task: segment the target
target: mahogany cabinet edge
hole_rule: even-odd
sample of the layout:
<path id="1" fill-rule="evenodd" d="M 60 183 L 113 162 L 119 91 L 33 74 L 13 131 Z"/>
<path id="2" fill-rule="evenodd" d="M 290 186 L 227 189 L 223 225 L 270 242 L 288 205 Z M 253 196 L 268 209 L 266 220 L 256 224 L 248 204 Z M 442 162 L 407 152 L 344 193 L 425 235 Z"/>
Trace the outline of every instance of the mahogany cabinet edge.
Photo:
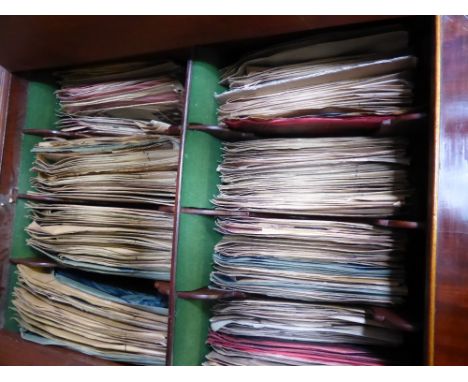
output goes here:
<path id="1" fill-rule="evenodd" d="M 1 92 L 5 97 L 0 105 L 0 114 L 2 121 L 1 129 L 0 151 L 2 152 L 0 174 L 0 196 L 1 200 L 0 211 L 0 314 L 0 329 L 4 323 L 4 313 L 7 303 L 7 287 L 9 271 L 9 267 L 8 258 L 10 253 L 12 241 L 12 228 L 15 209 L 15 199 L 19 166 L 21 134 L 25 119 L 25 109 L 27 89 L 27 81 L 20 78 L 7 72 L 2 73 L 9 79 L 1 82 Z"/>
<path id="2" fill-rule="evenodd" d="M 11 74 L 5 69 L 0 66 L 0 184 L 1 182 L 0 191 L 0 317 L 0 327 L 2 327 L 4 319 L 2 312 L 2 307 L 6 305 L 7 296 L 6 295 L 7 286 L 6 275 L 8 271 L 8 253 L 10 238 L 9 228 L 11 219 L 12 209 L 8 202 L 10 195 L 10 187 L 2 178 L 3 168 L 5 160 L 4 149 L 5 140 L 7 140 L 7 120 L 9 99 L 11 84 Z"/>
<path id="3" fill-rule="evenodd" d="M 20 335 L 16 333 L 9 332 L 5 330 L 0 330 L 0 365 L 7 366 L 100 366 L 118 366 L 119 364 L 114 362 L 82 354 L 65 348 L 54 346 L 46 346 L 33 343 L 22 339 Z"/>
<path id="4" fill-rule="evenodd" d="M 74 66 L 146 55 L 172 52 L 173 57 L 186 58 L 191 47 L 210 44 L 268 37 L 283 34 L 370 22 L 389 20 L 406 16 L 376 15 L 328 15 L 262 16 L 181 16 L 0 16 L 0 64 L 13 72 Z"/>
<path id="5" fill-rule="evenodd" d="M 431 353 L 428 362 L 435 365 L 468 365 L 468 303 L 468 258 L 465 253 L 468 246 L 468 196 L 464 174 L 468 173 L 468 164 L 466 157 L 468 126 L 468 117 L 465 106 L 468 101 L 468 82 L 464 80 L 468 75 L 468 18 L 464 16 L 437 16 L 436 21 L 436 53 L 435 126 L 434 137 L 435 155 L 433 163 L 435 170 L 434 175 L 435 191 L 433 197 L 434 208 L 432 225 L 434 238 L 431 244 L 430 294 L 431 304 L 429 313 L 431 337 L 429 344 Z"/>
<path id="6" fill-rule="evenodd" d="M 3 153 L 3 147 L 5 138 L 9 99 L 11 80 L 12 75 L 7 70 L 0 66 L 0 168 L 2 167 Z"/>

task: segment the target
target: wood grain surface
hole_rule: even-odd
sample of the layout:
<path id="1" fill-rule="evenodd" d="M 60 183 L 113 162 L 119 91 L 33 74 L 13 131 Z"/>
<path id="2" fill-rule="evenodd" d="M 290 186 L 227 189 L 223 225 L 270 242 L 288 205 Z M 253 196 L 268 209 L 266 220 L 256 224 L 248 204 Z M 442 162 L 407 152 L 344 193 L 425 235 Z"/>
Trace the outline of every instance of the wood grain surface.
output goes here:
<path id="1" fill-rule="evenodd" d="M 19 334 L 7 332 L 0 329 L 0 366 L 8 365 L 9 366 L 116 366 L 120 364 L 98 358 L 89 356 L 70 350 L 55 346 L 45 346 L 22 340 Z"/>
<path id="2" fill-rule="evenodd" d="M 443 16 L 439 18 L 440 40 L 439 112 L 438 146 L 436 198 L 437 208 L 435 217 L 436 221 L 435 259 L 433 259 L 431 272 L 433 289 L 432 302 L 432 325 L 429 329 L 430 338 L 429 363 L 437 365 L 468 365 L 468 79 L 468 18 L 463 16 Z"/>
<path id="3" fill-rule="evenodd" d="M 188 58 L 192 46 L 208 44 L 224 41 L 230 41 L 270 36 L 281 34 L 392 18 L 392 16 L 372 16 L 365 16 L 0 16 L 0 64 L 13 72 L 84 64 L 94 62 L 127 58 L 132 56 L 152 54 L 160 52 L 175 51 L 173 55 Z"/>

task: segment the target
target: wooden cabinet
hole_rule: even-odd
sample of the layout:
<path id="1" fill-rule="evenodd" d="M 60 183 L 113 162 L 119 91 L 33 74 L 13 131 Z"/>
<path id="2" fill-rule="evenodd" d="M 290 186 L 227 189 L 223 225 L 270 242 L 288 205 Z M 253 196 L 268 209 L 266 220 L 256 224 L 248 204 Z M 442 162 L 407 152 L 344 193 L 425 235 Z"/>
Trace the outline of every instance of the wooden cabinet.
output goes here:
<path id="1" fill-rule="evenodd" d="M 0 63 L 5 69 L 0 72 L 0 150 L 1 167 L 0 190 L 0 245 L 1 307 L 3 311 L 0 321 L 5 328 L 0 333 L 0 364 L 15 363 L 12 355 L 21 351 L 24 355 L 16 364 L 107 364 L 107 362 L 70 352 L 40 351 L 38 346 L 21 340 L 15 336 L 8 305 L 14 267 L 9 260 L 29 257 L 32 253 L 25 245 L 22 193 L 28 189 L 28 170 L 32 160 L 29 149 L 39 138 L 21 133 L 26 128 L 52 129 L 55 103 L 50 73 L 56 68 L 110 60 L 123 60 L 135 57 L 171 57 L 187 65 L 185 117 L 182 129 L 182 148 L 177 189 L 171 282 L 156 284 L 170 295 L 170 313 L 168 365 L 200 365 L 207 350 L 205 343 L 211 302 L 217 296 L 205 290 L 211 268 L 212 249 L 220 237 L 214 230 L 214 212 L 210 202 L 219 180 L 216 170 L 221 145 L 216 125 L 216 104 L 213 96 L 218 87 L 218 68 L 243 52 L 261 44 L 295 38 L 325 28 L 348 28 L 357 24 L 401 23 L 411 28 L 414 47 L 419 58 L 418 85 L 420 98 L 426 117 L 414 140 L 414 148 L 418 153 L 417 174 L 420 184 L 417 197 L 420 208 L 412 235 L 411 258 L 412 317 L 417 330 L 408 342 L 408 361 L 413 364 L 466 364 L 468 360 L 468 225 L 468 82 L 464 80 L 468 72 L 468 19 L 461 17 L 321 16 L 265 16 L 85 17 L 78 16 L 18 17 L 0 17 Z M 40 352 L 42 358 L 34 358 Z"/>

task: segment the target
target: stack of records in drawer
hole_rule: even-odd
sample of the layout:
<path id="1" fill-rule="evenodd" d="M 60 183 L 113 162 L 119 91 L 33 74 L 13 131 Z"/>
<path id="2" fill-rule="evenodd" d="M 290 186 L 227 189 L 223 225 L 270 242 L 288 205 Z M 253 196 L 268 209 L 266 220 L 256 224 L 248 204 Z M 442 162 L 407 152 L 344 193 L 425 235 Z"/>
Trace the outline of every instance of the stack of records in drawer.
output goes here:
<path id="1" fill-rule="evenodd" d="M 54 272 L 38 270 L 18 265 L 19 285 L 15 288 L 13 303 L 18 314 L 22 337 L 39 344 L 64 346 L 81 352 L 119 362 L 154 365 L 164 365 L 167 342 L 167 302 L 165 298 L 154 293 L 144 293 L 127 288 L 122 288 L 114 284 L 96 281 L 80 273 L 58 270 Z"/>
<path id="2" fill-rule="evenodd" d="M 56 204 L 30 203 L 32 223 L 26 228 L 30 237 L 27 242 L 31 247 L 64 265 L 94 272 L 165 280 L 169 280 L 171 255 L 173 220 L 172 214 L 153 210 L 136 209 L 115 207 L 66 204 Z"/>
<path id="3" fill-rule="evenodd" d="M 37 157 L 32 170 L 37 172 L 37 176 L 31 180 L 35 190 L 31 195 L 83 200 L 173 205 L 178 162 L 179 140 L 175 137 L 154 135 L 154 136 L 116 137 L 97 137 L 68 140 L 58 140 L 39 142 L 33 150 Z"/>
<path id="4" fill-rule="evenodd" d="M 217 219 L 217 230 L 224 235 L 215 248 L 211 287 L 223 291 L 238 291 L 246 295 L 247 299 L 224 301 L 214 306 L 208 342 L 212 348 L 205 361 L 205 365 L 374 365 L 392 363 L 392 354 L 404 339 L 399 323 L 377 319 L 374 309 L 386 309 L 390 312 L 405 302 L 408 293 L 405 278 L 405 235 L 401 232 L 376 226 L 375 220 L 403 214 L 411 203 L 412 187 L 409 181 L 408 143 L 404 138 L 350 136 L 331 138 L 272 138 L 224 143 L 222 161 L 218 168 L 221 178 L 219 193 L 213 200 L 214 206 L 232 213 Z M 220 123 L 232 128 L 247 129 L 262 120 L 265 134 L 280 120 L 300 124 L 301 119 L 339 117 L 352 121 L 363 116 L 392 116 L 413 111 L 411 71 L 417 61 L 408 51 L 408 32 L 390 27 L 363 31 L 339 32 L 282 45 L 256 53 L 223 70 L 222 83 L 230 89 L 218 96 Z M 238 211 L 248 211 L 247 217 Z"/>
<path id="5" fill-rule="evenodd" d="M 252 293 L 257 293 L 280 298 L 292 298 L 303 301 L 319 301 L 335 303 L 346 302 L 382 305 L 390 305 L 402 303 L 407 292 L 405 284 L 403 262 L 404 252 L 404 237 L 402 233 L 375 227 L 371 224 L 325 220 L 244 217 L 217 219 L 218 230 L 225 235 L 215 248 L 214 261 L 214 270 L 211 275 L 211 280 L 217 288 Z"/>
<path id="6" fill-rule="evenodd" d="M 181 119 L 183 87 L 181 83 L 182 68 L 171 62 L 150 63 L 132 62 L 59 72 L 61 87 L 56 93 L 60 107 L 58 126 L 62 133 L 40 142 L 31 150 L 37 155 L 33 167 L 32 190 L 28 193 L 34 201 L 27 204 L 32 222 L 26 229 L 29 235 L 27 243 L 41 254 L 45 254 L 67 270 L 44 273 L 19 266 L 19 285 L 15 292 L 15 305 L 24 338 L 40 343 L 65 346 L 85 353 L 121 362 L 153 365 L 164 364 L 166 355 L 167 315 L 166 303 L 162 297 L 132 290 L 124 278 L 109 284 L 92 281 L 100 274 L 128 276 L 169 281 L 173 230 L 173 216 L 171 207 L 174 203 L 180 141 L 178 136 L 172 136 Z"/>
<path id="7" fill-rule="evenodd" d="M 282 139 L 278 138 L 226 143 L 223 148 L 223 161 L 218 169 L 223 180 L 219 188 L 219 194 L 214 201 L 215 205 L 224 209 L 245 210 L 260 212 L 278 212 L 302 215 L 370 217 L 391 216 L 406 204 L 411 191 L 408 182 L 408 171 L 409 159 L 406 153 L 406 140 L 399 138 L 349 137 L 345 138 L 296 138 Z"/>
<path id="8" fill-rule="evenodd" d="M 384 361 L 373 348 L 398 345 L 401 341 L 401 334 L 391 326 L 376 321 L 369 317 L 369 312 L 364 308 L 298 302 L 283 300 L 255 298 L 246 300 L 220 303 L 214 307 L 211 322 L 211 331 L 208 341 L 214 350 L 207 356 L 206 365 L 303 365 L 314 364 L 337 365 L 382 365 Z"/>
<path id="9" fill-rule="evenodd" d="M 407 32 L 391 26 L 363 30 L 345 31 L 319 35 L 291 43 L 287 43 L 257 52 L 224 69 L 222 73 L 221 83 L 229 87 L 228 91 L 218 95 L 220 122 L 228 126 L 238 126 L 237 121 L 242 119 L 246 125 L 253 120 L 273 120 L 279 118 L 300 118 L 314 116 L 331 116 L 394 115 L 406 113 L 413 110 L 413 85 L 411 79 L 411 72 L 418 60 L 409 52 Z"/>

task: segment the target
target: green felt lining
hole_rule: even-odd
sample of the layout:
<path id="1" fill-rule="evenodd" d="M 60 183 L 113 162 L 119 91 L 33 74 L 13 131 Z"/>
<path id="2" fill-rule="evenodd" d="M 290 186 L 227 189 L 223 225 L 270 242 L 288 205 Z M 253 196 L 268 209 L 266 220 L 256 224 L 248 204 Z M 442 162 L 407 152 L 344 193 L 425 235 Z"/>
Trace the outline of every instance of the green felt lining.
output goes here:
<path id="1" fill-rule="evenodd" d="M 176 280 L 176 291 L 188 291 L 208 286 L 212 265 L 213 248 L 222 236 L 213 229 L 215 217 L 181 214 L 179 228 Z M 181 207 L 212 208 L 211 199 L 218 193 L 219 176 L 216 170 L 221 158 L 221 141 L 208 133 L 188 130 L 186 134 L 182 175 Z M 172 364 L 177 365 L 200 365 L 209 349 L 205 343 L 209 327 L 210 303 L 199 301 L 185 300 L 178 298 L 176 301 Z M 212 125 L 217 124 L 217 105 L 213 94 L 224 90 L 219 85 L 218 61 L 215 52 L 209 49 L 204 48 L 197 51 L 193 60 L 188 119 L 189 123 Z"/>
<path id="2" fill-rule="evenodd" d="M 30 81 L 28 84 L 26 110 L 26 116 L 24 129 L 33 128 L 53 129 L 56 118 L 57 103 L 54 92 L 57 88 L 52 85 L 41 82 Z M 25 229 L 31 221 L 29 218 L 25 200 L 18 199 L 16 202 L 13 226 L 11 258 L 25 258 L 37 256 L 39 254 L 25 243 L 28 236 Z M 23 135 L 20 150 L 20 159 L 18 181 L 18 193 L 25 193 L 31 189 L 30 182 L 30 178 L 34 175 L 30 170 L 34 161 L 34 155 L 31 150 L 35 144 L 42 140 L 42 138 L 28 135 Z M 10 266 L 9 271 L 7 302 L 7 308 L 5 314 L 5 329 L 12 331 L 19 331 L 17 323 L 14 319 L 14 313 L 12 309 L 12 293 L 17 281 L 15 266 Z"/>
<path id="3" fill-rule="evenodd" d="M 180 366 L 193 366 L 200 365 L 205 360 L 205 356 L 209 350 L 206 340 L 208 332 L 211 306 L 211 302 L 196 300 L 186 300 L 178 298 L 176 301 L 176 318 L 174 331 L 175 335 L 173 358 L 173 365 Z"/>
<path id="4" fill-rule="evenodd" d="M 181 207 L 213 208 L 210 200 L 218 193 L 217 186 L 219 179 L 216 169 L 221 157 L 221 141 L 205 132 L 193 131 L 189 129 L 186 135 L 184 154 L 184 162 L 182 172 L 183 185 L 181 192 Z M 223 91 L 223 87 L 218 84 L 219 76 L 217 55 L 214 51 L 206 48 L 199 48 L 195 54 L 192 67 L 191 83 L 188 111 L 188 124 L 194 124 L 217 125 L 217 104 L 213 95 Z"/>

